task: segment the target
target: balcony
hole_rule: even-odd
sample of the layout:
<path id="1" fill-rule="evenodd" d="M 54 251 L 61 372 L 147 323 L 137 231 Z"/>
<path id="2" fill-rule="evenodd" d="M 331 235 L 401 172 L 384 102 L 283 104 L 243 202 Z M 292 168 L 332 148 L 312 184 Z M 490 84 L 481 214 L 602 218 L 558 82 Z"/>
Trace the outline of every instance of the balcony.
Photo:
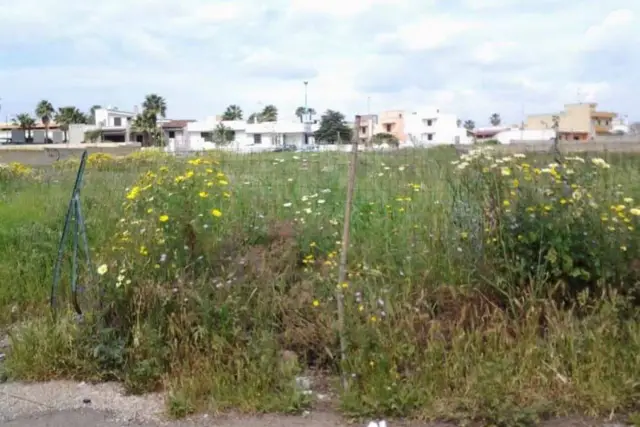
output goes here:
<path id="1" fill-rule="evenodd" d="M 611 128 L 610 126 L 602 125 L 594 125 L 594 130 L 596 134 L 604 134 L 609 133 L 611 132 Z"/>

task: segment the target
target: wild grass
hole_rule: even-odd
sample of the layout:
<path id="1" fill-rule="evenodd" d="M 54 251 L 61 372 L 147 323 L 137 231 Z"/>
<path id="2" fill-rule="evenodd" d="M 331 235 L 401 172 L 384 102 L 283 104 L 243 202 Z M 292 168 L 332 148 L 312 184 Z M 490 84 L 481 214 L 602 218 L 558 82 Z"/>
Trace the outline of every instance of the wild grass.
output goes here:
<path id="1" fill-rule="evenodd" d="M 445 149 L 362 155 L 359 159 L 346 283 L 336 281 L 349 159 L 345 154 L 263 154 L 255 156 L 217 155 L 188 160 L 158 157 L 121 160 L 95 157 L 88 170 L 82 195 L 95 266 L 102 274 L 93 282 L 83 273 L 88 291 L 105 288 L 104 310 L 87 315 L 81 323 L 63 315 L 55 321 L 46 314 L 56 248 L 73 179 L 72 164 L 35 176 L 25 173 L 0 180 L 3 198 L 0 208 L 0 320 L 33 319 L 15 333 L 7 368 L 12 377 L 28 380 L 60 378 L 122 381 L 131 393 L 166 388 L 168 412 L 179 417 L 198 410 L 299 411 L 313 404 L 313 398 L 296 387 L 295 376 L 315 372 L 333 384 L 340 373 L 348 375 L 349 390 L 334 387 L 337 407 L 352 416 L 408 416 L 427 419 L 481 419 L 496 425 L 533 425 L 538 418 L 578 413 L 596 417 L 633 411 L 639 396 L 640 326 L 635 305 L 640 252 L 634 207 L 640 199 L 638 158 L 603 158 L 605 162 L 569 160 L 562 168 L 550 167 L 551 158 L 504 159 L 500 156 L 475 154 L 454 165 L 456 154 Z M 336 288 L 345 295 L 347 362 L 340 362 L 336 320 Z"/>

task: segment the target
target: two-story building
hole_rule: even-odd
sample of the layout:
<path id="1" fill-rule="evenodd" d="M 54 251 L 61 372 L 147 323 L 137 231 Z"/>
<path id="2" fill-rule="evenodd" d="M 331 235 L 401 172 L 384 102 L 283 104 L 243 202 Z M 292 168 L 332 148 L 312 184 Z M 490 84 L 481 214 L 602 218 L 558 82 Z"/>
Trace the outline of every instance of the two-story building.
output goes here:
<path id="1" fill-rule="evenodd" d="M 406 115 L 405 124 L 405 130 L 408 140 L 417 145 L 460 144 L 471 144 L 473 139 L 468 136 L 466 129 L 462 128 L 458 126 L 458 117 L 453 114 L 445 114 L 441 112 L 439 108 L 425 108 Z"/>
<path id="2" fill-rule="evenodd" d="M 381 112 L 378 117 L 378 122 L 375 126 L 374 134 L 385 133 L 390 134 L 396 137 L 400 143 L 407 141 L 407 136 L 405 132 L 405 121 L 406 119 L 404 110 L 390 110 Z"/>
<path id="3" fill-rule="evenodd" d="M 597 111 L 597 103 L 579 103 L 575 104 L 566 104 L 563 110 L 556 113 L 532 115 L 528 116 L 524 129 L 541 130 L 554 128 L 554 118 L 558 117 L 558 139 L 565 140 L 586 141 L 602 135 L 608 135 L 612 133 L 614 121 L 618 115 L 612 112 Z"/>

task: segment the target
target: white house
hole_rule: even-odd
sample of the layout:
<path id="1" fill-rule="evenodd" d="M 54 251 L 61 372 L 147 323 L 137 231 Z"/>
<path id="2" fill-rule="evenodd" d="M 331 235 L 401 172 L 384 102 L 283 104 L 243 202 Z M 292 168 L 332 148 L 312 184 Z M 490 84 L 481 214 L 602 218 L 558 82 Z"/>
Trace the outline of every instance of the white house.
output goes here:
<path id="1" fill-rule="evenodd" d="M 120 111 L 119 109 L 111 107 L 99 108 L 94 111 L 95 123 L 98 127 L 107 129 L 110 128 L 119 128 L 124 129 L 128 123 L 131 123 L 138 112 L 132 112 Z"/>
<path id="2" fill-rule="evenodd" d="M 68 135 L 68 139 L 70 143 L 82 143 L 85 139 L 85 135 L 86 131 L 101 130 L 100 140 L 111 142 L 127 142 L 133 139 L 130 130 L 133 121 L 137 113 L 122 111 L 115 108 L 110 107 L 106 108 L 99 108 L 94 111 L 95 125 L 81 124 L 73 124 L 69 126 Z M 136 142 L 142 142 L 143 135 L 134 135 Z"/>
<path id="3" fill-rule="evenodd" d="M 453 114 L 442 114 L 438 108 L 426 108 L 408 114 L 405 119 L 405 132 L 409 141 L 416 145 L 437 145 L 460 144 L 470 144 L 474 141 L 467 135 L 466 129 L 458 126 L 458 117 Z"/>
<path id="4" fill-rule="evenodd" d="M 185 132 L 187 141 L 183 146 L 188 150 L 202 150 L 218 148 L 214 142 L 214 132 L 221 124 L 232 132 L 231 142 L 224 148 L 236 151 L 267 151 L 277 147 L 286 146 L 301 146 L 315 143 L 312 135 L 318 128 L 318 124 L 305 124 L 295 121 L 285 121 L 254 123 L 248 123 L 244 121 L 221 121 L 212 116 L 202 120 L 188 123 Z"/>
<path id="5" fill-rule="evenodd" d="M 528 129 L 512 128 L 498 132 L 493 138 L 503 145 L 521 143 L 544 141 L 554 140 L 556 132 L 552 129 L 546 129 L 540 130 Z"/>

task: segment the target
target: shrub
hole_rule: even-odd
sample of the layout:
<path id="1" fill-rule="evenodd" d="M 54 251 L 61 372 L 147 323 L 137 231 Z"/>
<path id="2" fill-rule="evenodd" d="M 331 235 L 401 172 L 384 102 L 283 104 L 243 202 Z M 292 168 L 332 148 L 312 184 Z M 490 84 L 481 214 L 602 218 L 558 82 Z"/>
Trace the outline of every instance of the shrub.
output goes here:
<path id="1" fill-rule="evenodd" d="M 482 249 L 483 264 L 490 263 L 493 269 L 503 275 L 506 293 L 532 283 L 548 285 L 542 291 L 543 296 L 552 295 L 569 301 L 585 290 L 594 295 L 599 293 L 605 285 L 626 293 L 633 293 L 638 279 L 638 268 L 634 261 L 640 259 L 640 247 L 636 244 L 640 235 L 636 229 L 640 210 L 619 188 L 611 186 L 607 174 L 610 166 L 602 159 L 595 158 L 588 162 L 579 157 L 567 157 L 562 164 L 530 164 L 524 155 L 498 156 L 490 149 L 479 149 L 471 152 L 454 163 L 465 187 L 466 200 L 458 199 L 458 206 L 473 206 L 474 223 L 470 229 L 460 228 L 459 234 L 471 246 Z"/>
<path id="2" fill-rule="evenodd" d="M 8 181 L 12 180 L 28 178 L 32 178 L 36 176 L 35 171 L 30 167 L 17 162 L 13 162 L 6 165 L 0 163 L 0 181 Z"/>

